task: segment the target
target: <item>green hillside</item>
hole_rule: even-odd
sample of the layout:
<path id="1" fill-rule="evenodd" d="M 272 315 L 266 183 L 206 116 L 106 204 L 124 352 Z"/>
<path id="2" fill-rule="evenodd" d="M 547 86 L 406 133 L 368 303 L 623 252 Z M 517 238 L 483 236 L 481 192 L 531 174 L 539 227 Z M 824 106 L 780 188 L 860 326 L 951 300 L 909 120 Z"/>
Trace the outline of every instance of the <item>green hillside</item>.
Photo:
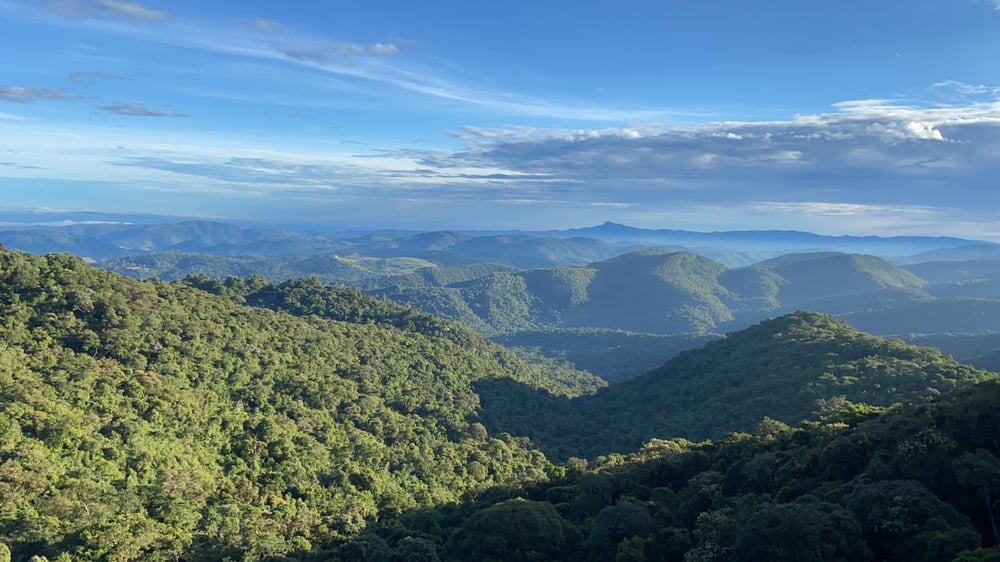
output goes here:
<path id="1" fill-rule="evenodd" d="M 381 258 L 333 255 L 329 254 L 306 257 L 279 258 L 275 257 L 234 257 L 178 252 L 161 252 L 121 258 L 102 262 L 100 267 L 130 277 L 141 279 L 154 278 L 165 281 L 179 280 L 191 276 L 204 275 L 215 278 L 261 276 L 276 281 L 305 277 L 316 277 L 330 283 L 347 284 L 359 284 L 369 279 L 402 276 L 419 271 L 435 268 L 435 264 L 421 259 L 405 257 L 397 258 Z"/>
<path id="2" fill-rule="evenodd" d="M 768 260 L 747 268 L 728 271 L 723 278 L 723 284 L 749 299 L 750 303 L 769 305 L 784 309 L 808 306 L 809 301 L 870 293 L 885 290 L 919 292 L 925 283 L 922 279 L 878 257 L 855 254 L 826 253 L 792 254 Z"/>
<path id="3" fill-rule="evenodd" d="M 704 257 L 685 252 L 669 253 L 652 250 L 628 254 L 584 267 L 565 267 L 517 272 L 498 272 L 440 287 L 409 288 L 396 284 L 372 291 L 375 295 L 452 318 L 492 335 L 544 328 L 602 328 L 658 333 L 704 332 L 732 318 L 726 303 L 732 296 L 717 280 L 726 267 Z M 469 317 L 468 312 L 472 313 L 481 323 Z"/>
<path id="4" fill-rule="evenodd" d="M 490 434 L 477 419 L 479 398 L 470 383 L 490 377 L 515 377 L 534 387 L 547 386 L 544 374 L 464 329 L 358 295 L 335 293 L 315 295 L 313 286 L 249 287 L 243 296 L 309 317 L 249 307 L 184 285 L 133 281 L 90 268 L 77 259 L 56 255 L 41 258 L 0 250 L 0 541 L 9 544 L 18 560 L 27 555 L 68 553 L 80 560 L 253 560 L 287 554 L 315 553 L 362 530 L 375 516 L 458 500 L 465 493 L 505 482 L 544 478 L 551 465 L 524 442 Z"/>
<path id="5" fill-rule="evenodd" d="M 819 559 L 892 559 L 933 560 L 995 542 L 982 494 L 993 493 L 995 453 L 978 425 L 993 424 L 988 404 L 967 393 L 933 410 L 911 408 L 852 430 L 843 428 L 897 403 L 922 403 L 995 375 L 958 364 L 936 352 L 862 334 L 827 316 L 802 312 L 778 318 L 682 353 L 654 372 L 597 391 L 604 381 L 552 362 L 535 365 L 454 323 L 313 279 L 270 283 L 262 277 L 218 280 L 203 276 L 176 283 L 132 281 L 60 254 L 40 257 L 0 250 L 0 557 L 10 548 L 13 559 L 200 561 L 609 560 L 800 559 L 803 551 L 774 530 L 798 522 L 791 535 L 820 538 L 831 545 Z M 688 255 L 650 253 L 628 257 L 647 264 L 648 277 L 629 282 L 712 302 L 718 288 L 695 286 L 721 270 Z M 593 276 L 562 273 L 565 290 L 554 295 L 586 307 L 584 295 L 602 295 L 598 279 L 621 262 L 595 267 Z M 487 285 L 501 294 L 530 294 L 527 278 L 499 271 Z M 476 314 L 507 314 L 487 292 Z M 885 533 L 884 519 L 891 515 L 902 530 Z M 825 419 L 796 431 L 783 424 Z M 720 443 L 695 445 L 683 440 L 709 437 Z M 726 434 L 756 428 L 756 437 Z"/>
<path id="6" fill-rule="evenodd" d="M 483 397 L 483 416 L 490 429 L 528 436 L 551 457 L 589 456 L 634 450 L 650 438 L 668 436 L 696 440 L 719 437 L 731 431 L 747 430 L 766 416 L 787 423 L 797 423 L 843 401 L 883 407 L 898 403 L 922 402 L 965 385 L 994 377 L 991 373 L 962 365 L 932 349 L 910 346 L 901 341 L 872 337 L 830 317 L 813 313 L 797 313 L 770 320 L 711 342 L 700 349 L 684 352 L 654 371 L 571 401 L 538 393 L 509 381 L 482 381 L 477 384 Z"/>
<path id="7" fill-rule="evenodd" d="M 599 329 L 550 329 L 537 331 L 528 331 L 498 336 L 492 339 L 505 346 L 544 354 L 592 373 L 609 382 L 616 382 L 640 375 L 662 366 L 666 361 L 683 351 L 700 347 L 719 336 L 711 335 L 698 336 L 690 335 L 663 335 Z"/>
<path id="8" fill-rule="evenodd" d="M 344 561 L 361 552 L 375 554 L 362 560 L 440 560 L 446 562 L 473 560 L 621 562 L 625 561 L 808 562 L 832 561 L 954 562 L 991 562 L 1000 558 L 996 499 L 1000 481 L 1000 384 L 993 380 L 959 391 L 931 405 L 896 408 L 883 415 L 865 409 L 842 409 L 821 420 L 793 428 L 766 418 L 748 433 L 730 434 L 715 443 L 693 443 L 680 439 L 652 439 L 634 454 L 609 456 L 590 469 L 584 462 L 573 462 L 563 479 L 519 488 L 496 490 L 475 502 L 415 513 L 386 521 L 342 549 Z"/>
<path id="9" fill-rule="evenodd" d="M 396 283 L 372 291 L 378 296 L 453 318 L 491 336 L 543 329 L 593 328 L 664 334 L 706 334 L 724 327 L 743 327 L 757 319 L 785 311 L 806 308 L 839 314 L 885 309 L 934 299 L 922 290 L 926 283 L 911 273 L 875 256 L 833 253 L 793 254 L 734 270 L 694 253 L 650 250 L 623 255 L 583 267 L 565 267 L 517 272 L 493 273 L 439 287 Z M 463 300 L 468 308 L 457 303 Z"/>

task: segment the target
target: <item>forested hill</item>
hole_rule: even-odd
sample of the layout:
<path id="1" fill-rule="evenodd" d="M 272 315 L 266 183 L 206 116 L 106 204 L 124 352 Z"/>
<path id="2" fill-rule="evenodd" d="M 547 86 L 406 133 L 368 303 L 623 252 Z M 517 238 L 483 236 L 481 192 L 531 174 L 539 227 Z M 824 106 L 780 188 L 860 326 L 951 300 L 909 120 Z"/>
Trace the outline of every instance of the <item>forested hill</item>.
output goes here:
<path id="1" fill-rule="evenodd" d="M 523 441 L 488 433 L 477 417 L 479 398 L 470 385 L 476 380 L 513 376 L 534 387 L 545 386 L 542 375 L 470 334 L 435 336 L 423 327 L 426 315 L 386 320 L 400 312 L 360 296 L 333 315 L 344 322 L 254 308 L 180 284 L 133 281 L 89 267 L 78 259 L 60 255 L 40 257 L 0 250 L 0 541 L 12 547 L 15 556 L 71 554 L 76 560 L 252 560 L 288 554 L 317 556 L 334 541 L 354 535 L 376 516 L 459 499 L 463 494 L 505 482 L 544 478 L 551 465 Z"/>
<path id="2" fill-rule="evenodd" d="M 485 370 L 490 373 L 502 373 L 505 378 L 525 382 L 534 387 L 556 395 L 572 397 L 591 393 L 607 385 L 606 381 L 592 374 L 549 360 L 540 365 L 526 362 L 507 349 L 486 339 L 467 327 L 415 309 L 376 299 L 352 289 L 324 285 L 315 278 L 290 280 L 273 285 L 259 276 L 242 279 L 232 277 L 222 280 L 200 276 L 183 279 L 184 284 L 230 298 L 237 303 L 284 312 L 297 316 L 315 316 L 326 319 L 357 324 L 379 324 L 418 334 L 429 339 L 457 357 L 466 356 L 486 358 L 492 363 Z"/>
<path id="3" fill-rule="evenodd" d="M 631 452 L 653 437 L 672 436 L 696 440 L 720 437 L 731 431 L 748 430 L 765 417 L 792 424 L 815 417 L 826 410 L 922 402 L 963 386 L 997 376 L 992 373 L 960 364 L 934 350 L 864 334 L 829 316 L 807 312 L 799 312 L 763 322 L 672 358 L 660 369 L 573 400 L 556 398 L 508 381 L 482 381 L 476 384 L 482 389 L 484 417 L 489 428 L 529 437 L 553 458 Z"/>
<path id="4" fill-rule="evenodd" d="M 693 253 L 646 250 L 579 267 L 565 267 L 518 272 L 501 271 L 442 286 L 415 286 L 408 277 L 383 279 L 381 288 L 368 287 L 375 295 L 460 321 L 490 336 L 550 328 L 603 328 L 662 334 L 705 334 L 730 326 L 743 327 L 762 318 L 802 308 L 841 313 L 880 310 L 900 304 L 933 299 L 922 290 L 925 281 L 879 257 L 852 254 L 816 253 L 787 255 L 752 266 L 730 269 L 715 261 Z"/>
<path id="5" fill-rule="evenodd" d="M 696 513 L 733 508 L 718 519 L 744 528 L 772 498 L 726 499 L 735 494 L 777 494 L 768 473 L 786 489 L 781 498 L 821 494 L 825 504 L 800 509 L 821 528 L 845 506 L 860 523 L 839 530 L 868 529 L 865 510 L 855 510 L 851 491 L 836 497 L 807 466 L 790 476 L 763 459 L 746 472 L 760 481 L 743 491 L 742 471 L 731 464 L 743 450 L 656 440 L 631 458 L 635 461 L 678 452 L 688 461 L 666 484 L 640 483 L 623 490 L 600 475 L 583 475 L 579 458 L 557 467 L 545 457 L 597 456 L 596 463 L 626 464 L 626 454 L 654 438 L 720 436 L 764 422 L 757 455 L 773 442 L 793 448 L 826 439 L 833 427 L 800 434 L 781 425 L 820 415 L 852 422 L 895 402 L 921 402 L 972 382 L 994 377 L 926 350 L 861 334 L 826 316 L 803 313 L 777 318 L 681 355 L 659 370 L 586 396 L 599 382 L 571 370 L 554 374 L 528 364 L 471 331 L 441 319 L 311 280 L 271 284 L 261 278 L 217 280 L 193 277 L 181 283 L 139 282 L 98 270 L 64 254 L 40 257 L 0 250 L 0 558 L 10 546 L 14 559 L 198 561 L 221 560 L 403 561 L 426 560 L 644 560 L 617 556 L 625 548 L 644 552 L 660 530 L 680 541 L 672 553 L 645 559 L 671 560 L 687 551 L 743 548 L 740 537 L 700 519 Z M 906 448 L 884 440 L 858 444 L 860 460 L 830 478 L 853 478 L 864 459 L 939 450 L 940 438 L 903 427 Z M 915 541 L 938 541 L 918 533 L 944 529 L 961 533 L 934 552 L 956 552 L 977 542 L 960 516 L 948 513 L 941 522 L 919 521 Z M 527 485 L 553 505 L 498 504 L 490 514 L 463 518 L 471 500 L 489 503 Z M 970 456 L 966 489 L 991 480 L 991 459 Z M 916 498 L 917 509 L 941 507 L 912 485 L 892 483 L 884 493 Z M 501 532 L 534 540 L 523 556 Z M 905 479 L 906 471 L 890 465 L 878 478 Z M 888 539 L 864 537 L 869 552 Z M 975 450 L 964 445 L 947 449 L 962 455 Z M 676 504 L 672 492 L 693 486 Z M 954 508 L 975 515 L 976 504 Z M 844 552 L 863 553 L 850 541 Z M 628 527 L 634 514 L 642 528 Z"/>
<path id="6" fill-rule="evenodd" d="M 991 380 L 957 392 L 933 404 L 898 408 L 884 414 L 841 411 L 795 428 L 767 419 L 747 433 L 731 434 L 714 443 L 695 444 L 681 439 L 649 441 L 639 452 L 626 456 L 613 455 L 589 470 L 584 462 L 572 463 L 565 478 L 518 489 L 499 490 L 461 506 L 422 511 L 380 523 L 343 550 L 365 561 L 428 560 L 463 562 L 471 560 L 629 562 L 866 562 L 995 562 L 1000 559 L 997 498 L 1000 494 L 1000 384 Z"/>

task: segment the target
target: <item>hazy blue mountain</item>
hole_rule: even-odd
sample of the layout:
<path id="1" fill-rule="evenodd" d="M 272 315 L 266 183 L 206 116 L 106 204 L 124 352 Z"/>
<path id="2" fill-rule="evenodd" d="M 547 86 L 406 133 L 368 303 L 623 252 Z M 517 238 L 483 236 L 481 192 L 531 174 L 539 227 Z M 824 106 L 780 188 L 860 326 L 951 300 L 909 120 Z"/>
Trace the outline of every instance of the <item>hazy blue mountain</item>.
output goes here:
<path id="1" fill-rule="evenodd" d="M 795 308 L 803 306 L 811 308 L 808 303 L 832 298 L 866 294 L 885 290 L 918 293 L 925 284 L 923 280 L 881 258 L 865 255 L 822 252 L 786 255 L 759 263 L 751 267 L 727 271 L 722 277 L 722 283 L 732 291 L 748 296 L 748 304 L 775 308 Z"/>
<path id="2" fill-rule="evenodd" d="M 991 260 L 938 261 L 922 262 L 904 266 L 905 269 L 930 283 L 946 283 L 991 276 L 1000 273 L 1000 258 Z"/>
<path id="3" fill-rule="evenodd" d="M 983 333 L 1000 331 L 1000 301 L 979 299 L 941 299 L 920 303 L 897 306 L 888 311 L 877 311 L 850 313 L 840 317 L 857 328 L 871 333 L 888 335 L 952 333 Z"/>
<path id="4" fill-rule="evenodd" d="M 946 248 L 953 248 L 976 242 L 968 239 L 949 237 L 902 236 L 892 237 L 868 236 L 829 236 L 806 232 L 777 230 L 769 231 L 739 231 L 699 232 L 665 229 L 645 229 L 609 222 L 597 226 L 540 233 L 549 236 L 583 236 L 618 242 L 626 241 L 681 245 L 687 247 L 722 247 L 742 251 L 770 250 L 784 252 L 815 250 L 829 250 L 853 253 L 865 253 L 888 256 L 902 256 Z"/>
<path id="5" fill-rule="evenodd" d="M 368 280 L 401 277 L 416 271 L 436 268 L 435 264 L 416 258 L 383 258 L 328 255 L 284 258 L 266 257 L 234 257 L 176 252 L 160 252 L 156 253 L 134 255 L 100 262 L 99 267 L 136 279 L 156 278 L 162 280 L 178 280 L 190 276 L 204 275 L 215 278 L 260 276 L 275 281 L 306 277 L 315 277 L 329 283 L 341 285 L 359 285 Z"/>
<path id="6" fill-rule="evenodd" d="M 110 258 L 151 252 L 180 251 L 210 255 L 241 256 L 302 256 L 343 251 L 350 246 L 321 235 L 284 230 L 251 228 L 230 224 L 199 220 L 167 224 L 84 223 L 57 227 L 36 227 L 14 231 L 23 235 L 19 237 L 9 235 L 4 242 L 8 247 L 38 254 L 64 252 L 85 255 L 83 251 L 90 251 L 98 259 Z"/>
<path id="7" fill-rule="evenodd" d="M 933 249 L 913 255 L 905 256 L 895 259 L 898 264 L 914 264 L 937 261 L 1000 260 L 1000 244 L 981 242 L 972 244 L 966 244 L 955 247 L 949 247 Z"/>
<path id="8" fill-rule="evenodd" d="M 60 230 L 24 229 L 26 230 L 10 230 L 0 232 L 0 243 L 7 247 L 37 254 L 54 253 L 70 253 L 81 257 L 98 260 L 119 257 L 126 254 L 125 250 L 116 246 L 91 237 L 72 235 Z"/>
<path id="9" fill-rule="evenodd" d="M 928 286 L 928 292 L 937 297 L 946 299 L 967 298 L 989 299 L 994 300 L 1000 299 L 1000 271 L 988 277 L 971 278 L 951 283 L 944 283 Z"/>

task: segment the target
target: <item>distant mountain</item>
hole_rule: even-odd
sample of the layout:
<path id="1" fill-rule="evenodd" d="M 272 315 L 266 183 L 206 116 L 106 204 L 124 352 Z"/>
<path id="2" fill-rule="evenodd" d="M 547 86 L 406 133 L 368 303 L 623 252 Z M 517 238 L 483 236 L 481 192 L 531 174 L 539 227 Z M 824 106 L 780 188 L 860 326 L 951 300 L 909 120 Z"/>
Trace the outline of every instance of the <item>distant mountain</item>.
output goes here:
<path id="1" fill-rule="evenodd" d="M 931 301 L 897 306 L 888 311 L 872 311 L 843 314 L 841 318 L 860 329 L 873 333 L 889 335 L 950 333 L 983 333 L 1000 331 L 1000 301 L 980 299 L 937 299 Z"/>
<path id="2" fill-rule="evenodd" d="M 614 242 L 637 242 L 681 245 L 688 248 L 697 247 L 720 247 L 741 251 L 753 251 L 768 250 L 778 253 L 823 250 L 853 253 L 865 253 L 886 256 L 901 256 L 945 248 L 952 248 L 974 243 L 978 241 L 951 237 L 901 236 L 888 237 L 872 236 L 829 236 L 806 232 L 774 230 L 766 231 L 731 231 L 701 232 L 665 229 L 643 229 L 611 222 L 606 222 L 597 226 L 564 230 L 535 232 L 529 234 L 556 237 L 568 237 L 583 236 Z"/>
<path id="3" fill-rule="evenodd" d="M 933 249 L 913 255 L 898 257 L 895 262 L 906 265 L 937 261 L 958 261 L 981 260 L 1000 260 L 1000 244 L 982 242 L 973 244 L 965 244 L 958 246 Z"/>
<path id="4" fill-rule="evenodd" d="M 865 255 L 826 252 L 816 253 L 790 254 L 762 262 L 747 268 L 731 270 L 723 274 L 721 281 L 730 290 L 749 297 L 749 302 L 765 308 L 786 308 L 812 307 L 807 303 L 839 297 L 858 295 L 886 290 L 909 292 L 920 292 L 925 283 L 922 279 L 878 257 Z"/>
<path id="5" fill-rule="evenodd" d="M 993 276 L 1000 275 L 1000 259 L 990 260 L 937 261 L 923 262 L 905 266 L 905 269 L 930 283 L 948 283 Z"/>
<path id="6" fill-rule="evenodd" d="M 371 290 L 378 296 L 458 320 L 492 335 L 549 328 L 595 328 L 664 334 L 708 333 L 718 328 L 737 329 L 758 319 L 802 307 L 841 313 L 877 310 L 933 299 L 921 290 L 926 282 L 883 259 L 872 256 L 832 253 L 793 254 L 739 269 L 728 269 L 720 263 L 689 252 L 667 253 L 649 249 L 582 266 L 499 273 L 444 286 L 413 288 L 398 284 Z"/>
<path id="7" fill-rule="evenodd" d="M 154 278 L 167 281 L 182 279 L 189 276 L 204 275 L 215 278 L 261 276 L 274 281 L 306 277 L 315 277 L 332 284 L 361 284 L 370 279 L 403 276 L 419 270 L 436 269 L 436 265 L 421 259 L 405 257 L 401 258 L 347 257 L 333 255 L 283 258 L 269 257 L 233 257 L 177 252 L 162 252 L 136 255 L 100 262 L 99 267 L 136 279 Z"/>
<path id="8" fill-rule="evenodd" d="M 352 249 L 360 254 L 384 257 L 409 256 L 420 257 L 454 265 L 461 263 L 499 263 L 525 269 L 563 265 L 575 265 L 584 264 L 626 253 L 630 249 L 596 239 L 580 237 L 571 238 L 538 237 L 518 235 L 470 236 L 452 232 L 432 232 L 407 237 L 373 241 L 362 238 L 347 241 L 355 244 Z"/>
<path id="9" fill-rule="evenodd" d="M 124 255 L 128 252 L 121 248 L 91 237 L 74 235 L 58 230 L 14 230 L 10 231 L 0 231 L 0 244 L 9 247 L 36 254 L 53 253 L 67 253 L 90 259 L 99 260 L 116 258 Z"/>
<path id="10" fill-rule="evenodd" d="M 20 238 L 9 234 L 3 242 L 8 247 L 39 254 L 45 253 L 64 252 L 104 259 L 152 252 L 173 251 L 228 256 L 302 256 L 337 252 L 347 248 L 345 244 L 320 235 L 283 230 L 259 229 L 208 221 L 187 221 L 171 224 L 82 223 L 56 227 L 31 227 L 14 231 Z"/>
<path id="11" fill-rule="evenodd" d="M 562 327 L 596 327 L 660 333 L 698 332 L 708 330 L 732 317 L 722 299 L 730 297 L 728 291 L 718 283 L 718 276 L 726 269 L 722 265 L 691 253 L 665 253 L 651 250 L 621 256 L 584 267 L 568 267 L 517 272 L 501 272 L 439 288 L 422 288 L 415 290 L 395 286 L 374 290 L 375 295 L 468 322 L 467 313 L 471 313 L 488 327 L 491 333 L 506 333 L 545 326 Z M 454 303 L 443 309 L 438 303 Z"/>

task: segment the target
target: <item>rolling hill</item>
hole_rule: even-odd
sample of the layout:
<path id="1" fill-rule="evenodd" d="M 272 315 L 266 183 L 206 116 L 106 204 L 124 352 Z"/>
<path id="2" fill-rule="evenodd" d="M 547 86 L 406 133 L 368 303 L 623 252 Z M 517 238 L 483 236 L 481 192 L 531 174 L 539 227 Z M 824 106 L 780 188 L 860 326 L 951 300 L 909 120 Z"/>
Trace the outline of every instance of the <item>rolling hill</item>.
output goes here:
<path id="1" fill-rule="evenodd" d="M 823 561 L 994 562 L 1000 554 L 994 499 L 1000 463 L 997 434 L 1000 423 L 1000 384 L 993 380 L 968 387 L 931 404 L 895 408 L 885 413 L 862 409 L 845 410 L 794 428 L 766 418 L 749 433 L 730 434 L 717 442 L 692 443 L 682 439 L 654 439 L 630 455 L 610 455 L 589 466 L 579 458 L 568 466 L 564 477 L 515 489 L 499 489 L 474 501 L 387 520 L 343 548 L 344 559 L 358 552 L 377 552 L 386 557 L 457 562 L 466 560 L 717 561 L 819 562 Z"/>
<path id="2" fill-rule="evenodd" d="M 621 466 L 630 461 L 691 450 L 697 471 L 714 449 L 670 437 L 718 437 L 759 424 L 759 442 L 804 446 L 824 433 L 781 441 L 792 423 L 819 415 L 856 421 L 894 402 L 920 403 L 995 375 L 959 365 L 935 352 L 861 334 L 828 317 L 805 312 L 779 318 L 683 353 L 652 373 L 603 389 L 599 380 L 569 369 L 551 373 L 451 322 L 311 279 L 272 284 L 260 276 L 243 279 L 188 278 L 184 283 L 140 282 L 96 269 L 63 254 L 38 257 L 0 249 L 0 556 L 9 550 L 16 561 L 42 555 L 57 560 L 362 560 L 384 555 L 386 560 L 484 559 L 509 508 L 550 548 L 547 532 L 557 529 L 568 560 L 583 552 L 596 561 L 616 559 L 623 540 L 653 532 L 653 523 L 627 499 L 617 502 L 580 458 L 558 467 L 545 457 L 593 456 L 597 466 Z M 500 505 L 526 486 L 552 499 L 572 499 L 559 508 L 513 504 L 466 526 L 461 501 Z M 671 268 L 699 258 L 681 254 L 640 254 L 651 275 L 674 291 L 684 290 Z M 595 513 L 613 503 L 641 518 L 642 532 L 583 540 L 619 516 Z M 697 514 L 713 506 L 687 503 L 675 524 L 690 534 Z M 979 545 L 974 531 L 945 544 L 955 552 Z M 961 520 L 948 515 L 934 529 L 965 529 Z M 649 499 L 652 490 L 637 483 L 626 494 Z M 880 444 L 874 455 L 896 455 L 903 448 Z M 763 483 L 731 467 L 733 481 Z M 582 303 L 583 294 L 565 290 L 556 297 Z M 707 276 L 718 270 L 709 261 L 696 270 Z M 756 478 L 775 473 L 762 460 Z M 595 279 L 621 263 L 595 268 Z M 564 525 L 559 512 L 577 519 Z M 797 489 L 819 485 L 808 478 Z"/>
<path id="3" fill-rule="evenodd" d="M 470 384 L 485 377 L 509 377 L 557 393 L 579 391 L 460 326 L 349 291 L 301 282 L 275 287 L 258 278 L 226 285 L 203 278 L 204 288 L 221 290 L 219 296 L 189 285 L 129 280 L 60 254 L 40 258 L 0 249 L 0 539 L 14 550 L 14 557 L 67 554 L 81 560 L 185 560 L 258 559 L 317 552 L 334 541 L 356 535 L 375 516 L 459 499 L 463 494 L 505 482 L 544 478 L 552 465 L 523 441 L 489 433 L 478 419 L 479 396 Z"/>
<path id="4" fill-rule="evenodd" d="M 875 256 L 832 253 L 792 254 L 734 270 L 695 253 L 648 250 L 634 252 L 582 267 L 567 267 L 515 272 L 501 272 L 440 287 L 422 286 L 415 290 L 400 284 L 370 290 L 377 296 L 450 317 L 493 335 L 541 329 L 590 328 L 666 334 L 704 334 L 723 329 L 737 329 L 757 320 L 799 308 L 809 308 L 841 314 L 878 310 L 933 299 L 923 290 L 924 280 Z"/>
<path id="5" fill-rule="evenodd" d="M 800 312 L 769 320 L 706 344 L 700 349 L 682 352 L 659 369 L 601 390 L 594 394 L 569 400 L 538 393 L 512 382 L 482 381 L 479 388 L 503 389 L 484 393 L 483 418 L 490 429 L 528 436 L 553 458 L 629 452 L 654 437 L 671 436 L 695 440 L 720 438 L 728 432 L 749 430 L 764 417 L 795 424 L 838 404 L 857 403 L 880 407 L 929 400 L 963 386 L 996 377 L 990 373 L 960 364 L 936 351 L 864 334 L 829 316 Z"/>

